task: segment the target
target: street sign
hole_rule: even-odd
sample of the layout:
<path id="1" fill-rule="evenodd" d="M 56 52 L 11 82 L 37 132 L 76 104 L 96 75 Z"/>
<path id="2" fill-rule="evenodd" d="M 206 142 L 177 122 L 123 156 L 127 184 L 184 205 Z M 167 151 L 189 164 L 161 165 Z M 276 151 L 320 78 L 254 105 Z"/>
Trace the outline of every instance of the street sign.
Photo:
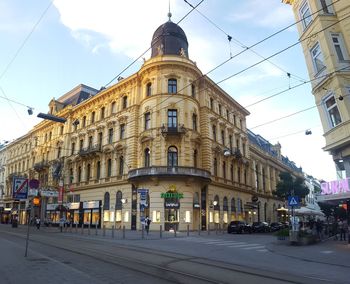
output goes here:
<path id="1" fill-rule="evenodd" d="M 299 196 L 288 196 L 288 206 L 293 207 L 298 207 L 299 205 Z"/>
<path id="2" fill-rule="evenodd" d="M 29 179 L 29 187 L 33 189 L 38 189 L 39 185 L 39 180 L 35 179 L 31 179 L 30 181 Z"/>
<path id="3" fill-rule="evenodd" d="M 136 191 L 138 191 L 138 193 L 143 194 L 148 194 L 148 189 L 140 188 Z"/>
<path id="4" fill-rule="evenodd" d="M 13 182 L 12 186 L 13 198 L 16 199 L 27 199 L 28 191 L 28 180 L 27 178 L 19 177 L 13 177 Z"/>
<path id="5" fill-rule="evenodd" d="M 38 189 L 29 188 L 28 192 L 28 196 L 37 196 L 39 192 Z"/>

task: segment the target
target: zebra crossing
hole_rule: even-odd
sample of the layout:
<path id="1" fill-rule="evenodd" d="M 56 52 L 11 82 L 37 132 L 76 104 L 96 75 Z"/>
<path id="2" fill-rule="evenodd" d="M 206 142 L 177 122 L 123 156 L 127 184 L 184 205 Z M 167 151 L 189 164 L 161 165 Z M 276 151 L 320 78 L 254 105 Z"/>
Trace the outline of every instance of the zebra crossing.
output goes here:
<path id="1" fill-rule="evenodd" d="M 250 243 L 242 241 L 234 241 L 218 239 L 211 239 L 195 237 L 188 237 L 186 238 L 176 238 L 175 240 L 179 241 L 183 241 L 197 243 L 207 245 L 217 246 L 221 246 L 226 247 L 232 249 L 253 250 L 260 252 L 268 252 L 268 251 L 265 245 L 257 243 Z"/>

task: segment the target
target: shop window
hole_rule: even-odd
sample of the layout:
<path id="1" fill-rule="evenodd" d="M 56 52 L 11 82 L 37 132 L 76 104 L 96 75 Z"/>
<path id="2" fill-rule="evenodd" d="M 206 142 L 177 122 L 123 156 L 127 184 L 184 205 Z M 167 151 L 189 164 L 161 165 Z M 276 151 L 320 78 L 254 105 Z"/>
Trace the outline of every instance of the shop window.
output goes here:
<path id="1" fill-rule="evenodd" d="M 212 223 L 213 223 L 214 219 L 213 213 L 211 210 L 209 213 L 209 222 Z"/>
<path id="2" fill-rule="evenodd" d="M 185 211 L 185 223 L 190 223 L 191 221 L 191 211 L 187 211 L 189 210 Z"/>
<path id="3" fill-rule="evenodd" d="M 152 213 L 152 222 L 154 222 L 159 223 L 161 220 L 160 221 L 161 213 L 162 212 L 154 210 Z"/>
<path id="4" fill-rule="evenodd" d="M 178 165 L 178 152 L 176 147 L 172 146 L 168 148 L 168 167 L 177 167 Z"/>
<path id="5" fill-rule="evenodd" d="M 169 79 L 168 82 L 168 92 L 169 94 L 173 94 L 177 93 L 177 80 L 175 79 Z"/>
<path id="6" fill-rule="evenodd" d="M 124 211 L 124 215 L 123 213 L 124 217 L 124 223 L 130 222 L 129 221 L 129 211 L 128 210 Z"/>

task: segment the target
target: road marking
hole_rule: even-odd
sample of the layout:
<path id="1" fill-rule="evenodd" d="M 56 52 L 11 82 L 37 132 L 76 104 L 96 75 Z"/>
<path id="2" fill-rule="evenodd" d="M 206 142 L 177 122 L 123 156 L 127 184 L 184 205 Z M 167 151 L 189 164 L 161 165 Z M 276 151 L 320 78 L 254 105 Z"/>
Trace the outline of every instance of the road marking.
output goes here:
<path id="1" fill-rule="evenodd" d="M 328 254 L 330 254 L 334 252 L 335 251 L 331 251 L 327 250 L 328 251 L 321 251 L 321 253 Z"/>
<path id="2" fill-rule="evenodd" d="M 259 246 L 255 246 L 244 248 L 242 249 L 246 250 L 259 249 L 265 248 L 265 246 L 261 245 L 257 245 Z"/>
<path id="3" fill-rule="evenodd" d="M 237 244 L 242 244 L 247 242 L 242 242 L 232 241 L 228 241 L 230 242 L 218 243 L 214 245 L 220 245 L 220 246 L 224 245 Z"/>
<path id="4" fill-rule="evenodd" d="M 241 248 L 251 246 L 257 246 L 261 244 L 241 244 L 239 245 L 235 245 L 229 246 L 227 247 L 234 248 Z"/>

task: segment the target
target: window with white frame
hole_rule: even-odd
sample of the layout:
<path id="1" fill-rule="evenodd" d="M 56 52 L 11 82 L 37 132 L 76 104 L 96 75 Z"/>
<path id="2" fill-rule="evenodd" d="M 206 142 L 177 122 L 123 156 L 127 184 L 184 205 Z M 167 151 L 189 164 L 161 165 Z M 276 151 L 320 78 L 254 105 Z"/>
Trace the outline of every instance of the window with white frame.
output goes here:
<path id="1" fill-rule="evenodd" d="M 341 118 L 336 101 L 334 95 L 330 95 L 332 96 L 329 96 L 324 100 L 325 104 L 326 111 L 328 115 L 328 118 L 332 127 L 334 127 L 341 123 Z"/>
<path id="2" fill-rule="evenodd" d="M 320 9 L 321 8 L 323 13 L 326 14 L 332 14 L 334 13 L 332 5 L 332 0 L 319 0 L 320 5 Z"/>
<path id="3" fill-rule="evenodd" d="M 299 11 L 300 16 L 302 23 L 304 29 L 307 28 L 312 21 L 312 19 L 309 6 L 306 0 L 302 5 Z"/>
<path id="4" fill-rule="evenodd" d="M 341 35 L 342 34 L 332 33 L 331 36 L 334 47 L 338 60 L 341 61 L 349 60 L 349 57 L 345 47 L 343 39 Z"/>
<path id="5" fill-rule="evenodd" d="M 314 68 L 316 74 L 326 68 L 325 63 L 324 65 L 324 60 L 323 56 L 319 43 L 315 43 L 317 44 L 311 49 L 311 55 Z"/>

